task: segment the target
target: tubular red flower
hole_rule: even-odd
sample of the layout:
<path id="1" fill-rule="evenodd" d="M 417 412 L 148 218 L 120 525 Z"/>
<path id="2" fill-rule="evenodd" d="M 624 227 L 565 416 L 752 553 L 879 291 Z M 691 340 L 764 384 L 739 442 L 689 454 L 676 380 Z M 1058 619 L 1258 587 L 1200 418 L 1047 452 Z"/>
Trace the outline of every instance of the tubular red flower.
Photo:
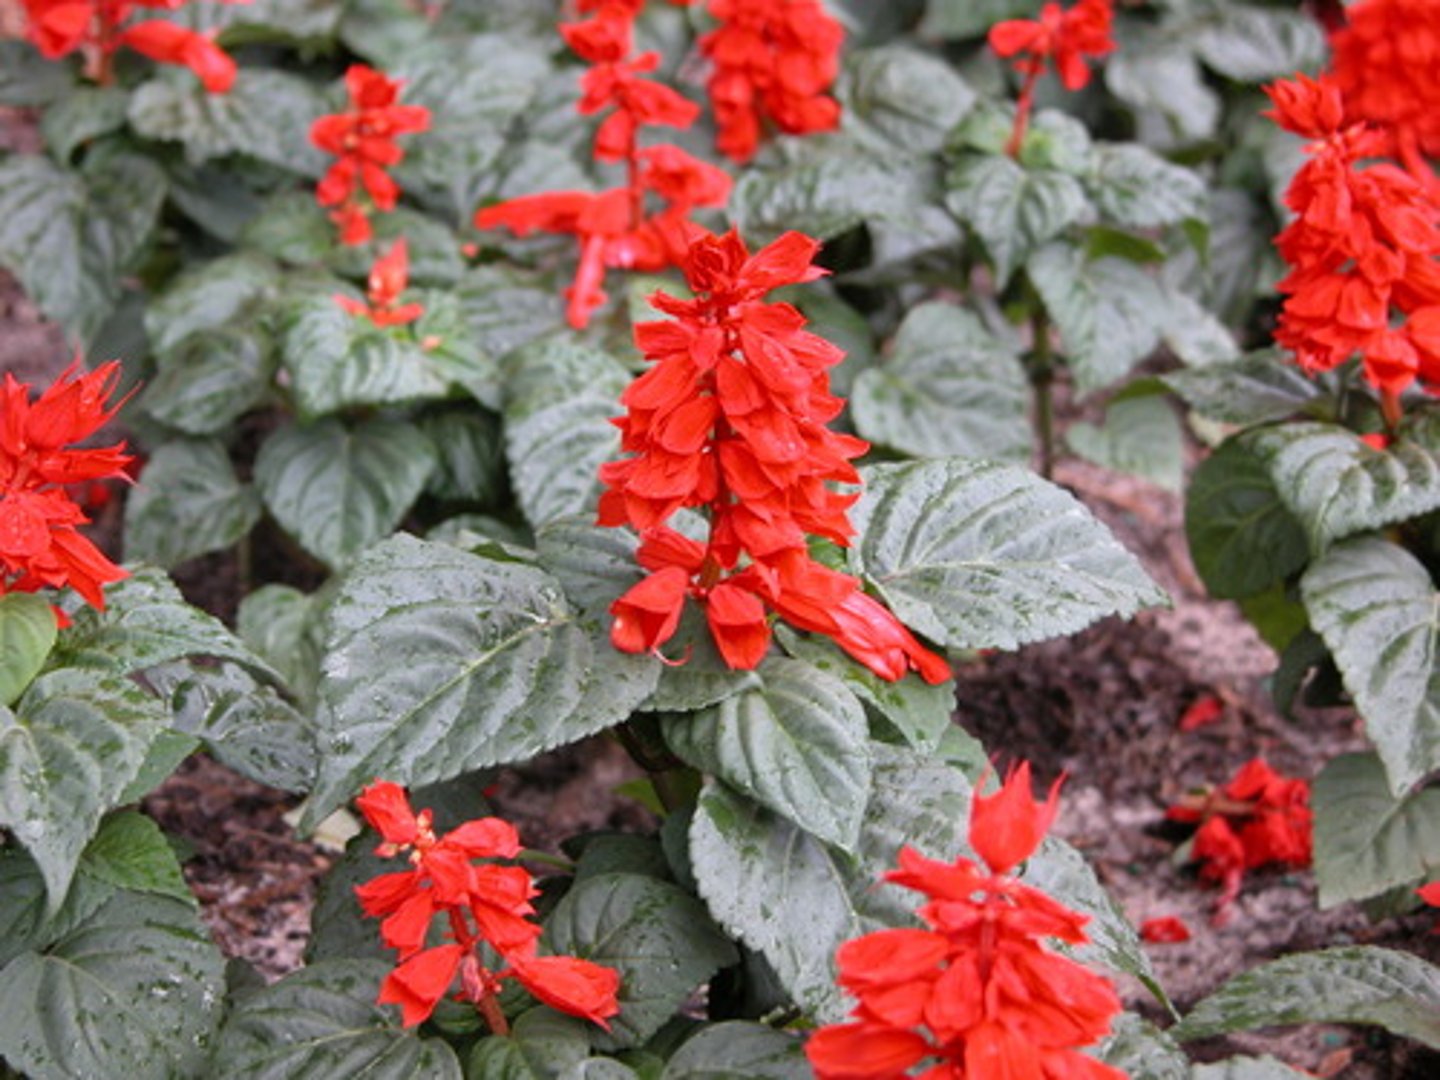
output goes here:
<path id="1" fill-rule="evenodd" d="M 407 240 L 401 236 L 391 246 L 387 252 L 375 261 L 370 272 L 367 285 L 368 305 L 342 294 L 334 295 L 335 302 L 350 314 L 368 318 L 378 327 L 405 325 L 415 321 L 424 313 L 424 306 L 417 302 L 398 304 L 397 300 L 407 287 L 409 261 Z"/>
<path id="2" fill-rule="evenodd" d="M 1048 63 L 1053 64 L 1065 88 L 1075 92 L 1089 83 L 1090 73 L 1085 57 L 1101 57 L 1113 51 L 1116 46 L 1111 36 L 1113 13 L 1110 0 L 1081 0 L 1068 10 L 1062 10 L 1058 2 L 1045 3 L 1037 20 L 1009 20 L 998 23 L 990 29 L 988 40 L 993 52 L 1004 58 L 1018 57 L 1013 66 L 1027 76 L 1039 75 Z"/>
<path id="3" fill-rule="evenodd" d="M 1033 849 L 1053 814 L 1053 804 L 1037 805 L 1028 792 L 1028 765 L 1014 771 L 999 795 L 972 801 L 971 839 L 1000 836 L 989 874 L 964 857 L 948 863 L 928 859 L 905 847 L 899 854 L 899 869 L 885 875 L 887 881 L 924 893 L 928 900 L 917 913 L 928 929 L 882 930 L 845 943 L 836 954 L 840 985 L 857 1000 L 851 1022 L 823 1027 L 810 1039 L 805 1050 L 819 1080 L 907 1077 L 921 1062 L 933 1061 L 923 1077 L 1012 1077 L 1033 1080 L 1063 1076 L 1121 1080 L 1124 1074 L 1078 1052 L 1103 1037 L 1122 1005 L 1107 980 L 1046 948 L 1046 936 L 1083 944 L 1086 917 L 993 868 Z"/>
<path id="4" fill-rule="evenodd" d="M 158 62 L 188 67 L 195 73 L 209 93 L 225 93 L 232 87 L 237 75 L 237 67 L 233 59 L 215 44 L 210 37 L 163 20 L 150 20 L 126 27 L 119 36 L 120 43 Z"/>
<path id="5" fill-rule="evenodd" d="M 1332 62 L 1335 84 L 1343 98 L 1346 123 L 1367 122 L 1381 127 L 1394 141 L 1393 151 L 1424 182 L 1434 180 L 1424 158 L 1440 157 L 1440 118 L 1434 106 L 1440 99 L 1440 7 L 1426 0 L 1361 0 L 1344 9 L 1345 23 L 1331 35 Z"/>
<path id="6" fill-rule="evenodd" d="M 103 586 L 128 576 L 75 528 L 90 521 L 65 486 L 114 477 L 128 479 L 125 469 L 132 460 L 122 442 L 103 448 L 75 449 L 67 445 L 89 438 L 114 416 L 121 403 L 109 403 L 120 375 L 118 362 L 107 363 L 86 374 L 78 374 L 78 360 L 32 403 L 30 387 L 7 374 L 0 386 L 0 594 L 11 591 L 34 592 L 44 588 L 72 588 L 93 607 L 104 609 Z"/>

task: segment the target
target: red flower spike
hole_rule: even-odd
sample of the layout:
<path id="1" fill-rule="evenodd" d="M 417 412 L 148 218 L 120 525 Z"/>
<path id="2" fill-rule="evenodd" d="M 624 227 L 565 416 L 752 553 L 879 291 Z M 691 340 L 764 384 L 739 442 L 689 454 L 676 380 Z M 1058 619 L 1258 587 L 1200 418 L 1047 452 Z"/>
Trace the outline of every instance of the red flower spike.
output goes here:
<path id="1" fill-rule="evenodd" d="M 66 487 L 114 477 L 129 479 L 125 470 L 132 460 L 121 443 L 102 448 L 70 449 L 67 445 L 89 438 L 114 416 L 121 403 L 108 404 L 120 375 L 118 363 L 112 362 L 80 375 L 78 361 L 67 368 L 35 401 L 30 401 L 30 387 L 7 374 L 0 386 L 0 595 L 10 591 L 35 592 L 41 589 L 71 587 L 91 606 L 104 609 L 103 586 L 128 576 L 75 529 L 90 520 Z"/>
<path id="2" fill-rule="evenodd" d="M 1089 83 L 1090 74 L 1085 57 L 1097 58 L 1112 52 L 1116 46 L 1110 34 L 1113 15 L 1110 0 L 1081 0 L 1068 10 L 1062 10 L 1058 2 L 1045 3 L 1037 20 L 1008 20 L 995 24 L 989 32 L 988 42 L 993 51 L 1003 58 L 1017 57 L 1014 67 L 1027 76 L 1038 74 L 1049 62 L 1053 64 L 1067 90 L 1077 91 Z"/>
<path id="3" fill-rule="evenodd" d="M 424 306 L 418 303 L 396 304 L 397 300 L 407 287 L 409 262 L 407 240 L 401 236 L 393 243 L 388 251 L 377 259 L 370 272 L 367 285 L 368 305 L 341 294 L 334 297 L 337 304 L 349 314 L 368 318 L 378 327 L 405 325 L 415 321 L 424 314 Z"/>
<path id="4" fill-rule="evenodd" d="M 331 218 L 339 226 L 342 244 L 362 243 L 371 237 L 369 214 L 375 210 L 387 212 L 396 207 L 400 190 L 385 170 L 401 162 L 405 153 L 395 140 L 400 136 L 429 130 L 431 118 L 428 108 L 397 104 L 402 83 L 362 64 L 353 64 L 344 76 L 351 107 L 346 112 L 322 116 L 311 125 L 310 138 L 315 146 L 338 157 L 317 186 L 317 201 L 323 207 L 333 207 Z"/>
<path id="5" fill-rule="evenodd" d="M 164 20 L 147 20 L 126 25 L 137 7 L 175 9 L 182 6 L 185 0 L 21 0 L 27 16 L 27 35 L 46 59 L 58 59 L 83 48 L 99 59 L 97 76 L 102 83 L 109 81 L 111 54 L 125 46 L 160 63 L 187 67 L 193 70 L 209 93 L 226 93 L 232 86 L 237 73 L 235 62 L 213 42 L 212 37 Z"/>
<path id="6" fill-rule="evenodd" d="M 984 796 L 977 785 L 973 798 L 969 837 L 971 846 L 996 875 L 1007 873 L 1032 855 L 1052 823 L 1058 807 L 1059 789 L 1064 778 L 1055 782 L 1043 804 L 1033 799 L 1029 762 L 1023 762 L 1008 773 L 1000 790 L 993 795 Z"/>
<path id="7" fill-rule="evenodd" d="M 1440 99 L 1440 8 L 1428 0 L 1361 0 L 1346 7 L 1343 22 L 1331 36 L 1333 79 L 1343 99 L 1346 123 L 1369 123 L 1385 130 L 1394 143 L 1394 152 L 1421 181 L 1429 182 L 1430 170 L 1424 159 L 1440 157 L 1440 121 L 1433 104 Z"/>
<path id="8" fill-rule="evenodd" d="M 356 801 L 366 820 L 385 838 L 381 854 L 407 852 L 411 870 L 382 875 L 355 888 L 364 913 L 381 919 L 382 941 L 399 952 L 400 964 L 383 982 L 378 1003 L 401 1005 L 404 1026 L 414 1026 L 427 1018 L 460 973 L 462 999 L 473 1003 L 485 1017 L 503 1027 L 495 997 L 505 978 L 515 977 L 547 1005 L 607 1026 L 605 1019 L 618 1013 L 619 974 L 598 965 L 569 957 L 536 958 L 536 943 L 543 929 L 529 918 L 535 914 L 531 901 L 538 893 L 528 872 L 521 867 L 473 862 L 477 859 L 512 858 L 520 853 L 520 840 L 513 826 L 497 818 L 485 818 L 469 822 L 443 836 L 435 836 L 429 810 L 415 813 L 399 785 L 377 780 Z M 452 943 L 426 949 L 435 916 L 444 914 Z M 497 973 L 485 969 L 479 948 L 483 943 L 511 966 Z"/>
<path id="9" fill-rule="evenodd" d="M 927 896 L 917 913 L 928 929 L 883 930 L 843 944 L 836 955 L 840 985 L 858 1000 L 850 1022 L 823 1027 L 810 1038 L 805 1052 L 819 1080 L 900 1080 L 924 1060 L 933 1063 L 922 1075 L 936 1080 L 1002 1076 L 1038 1080 L 1048 1077 L 1085 1077 L 1094 1080 L 1123 1080 L 1122 1073 L 1078 1052 L 1106 1035 L 1122 1005 L 1108 981 L 1047 948 L 1043 939 L 1054 936 L 1076 944 L 1085 942 L 1085 917 L 1000 872 L 987 873 L 968 858 L 939 863 L 904 847 L 899 854 L 899 868 L 884 879 Z M 1027 788 L 1019 799 L 1021 775 L 1028 785 L 1028 765 L 1015 770 L 1002 793 L 983 802 L 977 791 L 972 802 L 972 822 L 1003 811 L 1025 819 L 1025 844 L 1034 847 L 1036 808 Z M 1053 807 L 1038 815 L 1049 821 Z"/>
<path id="10" fill-rule="evenodd" d="M 1175 916 L 1165 916 L 1144 920 L 1139 929 L 1140 937 L 1145 942 L 1159 944 L 1167 944 L 1182 943 L 1190 940 L 1192 935 L 1184 921 Z"/>

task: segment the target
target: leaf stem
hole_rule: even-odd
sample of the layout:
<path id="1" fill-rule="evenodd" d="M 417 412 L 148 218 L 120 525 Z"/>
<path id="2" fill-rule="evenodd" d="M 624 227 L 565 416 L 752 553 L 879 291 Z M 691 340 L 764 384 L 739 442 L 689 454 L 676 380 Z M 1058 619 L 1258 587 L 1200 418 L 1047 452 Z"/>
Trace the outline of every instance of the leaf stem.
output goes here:
<path id="1" fill-rule="evenodd" d="M 1031 311 L 1031 323 L 1033 346 L 1028 361 L 1028 375 L 1034 394 L 1036 431 L 1039 439 L 1039 473 L 1047 480 L 1052 479 L 1055 453 L 1054 408 L 1053 399 L 1054 365 L 1050 339 L 1050 318 L 1035 289 L 1027 282 Z"/>

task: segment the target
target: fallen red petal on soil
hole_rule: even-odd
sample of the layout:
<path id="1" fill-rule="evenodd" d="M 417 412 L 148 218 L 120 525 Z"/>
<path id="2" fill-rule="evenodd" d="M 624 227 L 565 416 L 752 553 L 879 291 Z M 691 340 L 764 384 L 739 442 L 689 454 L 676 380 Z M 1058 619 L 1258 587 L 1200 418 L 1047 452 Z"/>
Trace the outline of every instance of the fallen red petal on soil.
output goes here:
<path id="1" fill-rule="evenodd" d="M 1193 702 L 1180 717 L 1179 728 L 1181 732 L 1190 732 L 1214 722 L 1222 716 L 1225 707 L 1220 699 L 1213 695 L 1205 695 Z"/>
<path id="2" fill-rule="evenodd" d="M 1139 932 L 1143 941 L 1150 943 L 1181 943 L 1190 940 L 1191 936 L 1189 928 L 1180 918 L 1172 916 L 1150 918 L 1141 924 Z"/>

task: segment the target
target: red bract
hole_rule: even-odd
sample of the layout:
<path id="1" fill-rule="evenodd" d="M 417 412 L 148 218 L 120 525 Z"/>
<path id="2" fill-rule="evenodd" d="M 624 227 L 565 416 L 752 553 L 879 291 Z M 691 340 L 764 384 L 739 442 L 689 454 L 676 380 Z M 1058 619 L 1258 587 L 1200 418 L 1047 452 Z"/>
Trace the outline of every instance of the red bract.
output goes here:
<path id="1" fill-rule="evenodd" d="M 1284 201 L 1296 216 L 1275 241 L 1292 270 L 1276 287 L 1286 298 L 1275 337 L 1307 372 L 1329 371 L 1359 353 L 1365 378 L 1379 391 L 1388 422 L 1393 426 L 1399 415 L 1398 395 L 1418 378 L 1428 386 L 1440 383 L 1440 342 L 1429 333 L 1440 321 L 1440 273 L 1434 260 L 1440 253 L 1440 213 L 1422 183 L 1392 164 L 1370 162 L 1388 152 L 1389 139 L 1382 131 L 1362 125 L 1341 126 L 1342 104 L 1338 85 L 1327 77 L 1316 80 L 1298 76 L 1267 88 L 1275 108 L 1268 114 L 1283 128 L 1315 140 L 1307 149 L 1309 158 L 1292 180 Z M 1395 310 L 1411 319 L 1405 324 L 1394 317 Z"/>
<path id="2" fill-rule="evenodd" d="M 497 1034 L 505 1034 L 506 1022 L 495 999 L 505 979 L 513 977 L 543 1003 L 608 1028 L 607 1019 L 618 1012 L 619 975 L 611 969 L 572 957 L 539 957 L 535 948 L 543 929 L 531 920 L 536 889 L 524 868 L 474 860 L 511 859 L 521 851 L 518 835 L 510 824 L 493 817 L 471 821 L 437 838 L 430 810 L 414 813 L 402 787 L 377 780 L 356 799 L 357 808 L 384 839 L 377 852 L 388 857 L 407 852 L 411 869 L 381 876 L 355 888 L 365 914 L 382 918 L 381 934 L 386 946 L 397 949 L 401 963 L 383 981 L 377 1002 L 401 1006 L 404 1026 L 414 1026 L 428 1018 L 459 975 L 462 999 L 473 1003 Z M 426 947 L 435 915 L 445 915 L 450 942 Z M 508 965 L 496 973 L 484 967 L 478 947 L 487 944 Z"/>
<path id="3" fill-rule="evenodd" d="M 844 30 L 818 0 L 710 0 L 709 11 L 722 24 L 699 39 L 700 50 L 714 64 L 707 87 L 718 130 L 717 148 L 741 164 L 753 158 L 768 120 L 785 133 L 800 134 L 832 130 L 839 124 L 840 106 L 827 94 L 837 75 Z"/>
<path id="4" fill-rule="evenodd" d="M 406 152 L 395 141 L 398 136 L 429 130 L 431 119 L 429 110 L 422 106 L 397 104 L 402 83 L 359 63 L 350 66 L 344 78 L 351 105 L 347 112 L 320 117 L 312 125 L 310 135 L 313 145 L 338 157 L 317 186 L 317 201 L 323 207 L 334 207 L 331 217 L 340 228 L 342 244 L 360 244 L 371 238 L 370 211 L 389 212 L 396 207 L 400 190 L 386 170 L 402 161 Z"/>
<path id="5" fill-rule="evenodd" d="M 73 587 L 91 606 L 104 609 L 103 585 L 128 576 L 75 529 L 90 520 L 67 491 L 65 486 L 125 475 L 125 466 L 132 460 L 121 442 L 104 448 L 70 449 L 69 444 L 88 439 L 113 417 L 120 403 L 108 404 L 120 375 L 118 361 L 106 364 L 87 374 L 78 374 L 78 362 L 70 366 L 32 403 L 31 388 L 7 374 L 0 388 L 0 594 L 11 591 L 33 592 L 43 588 Z"/>
<path id="6" fill-rule="evenodd" d="M 1066 89 L 1076 91 L 1088 84 L 1091 72 L 1085 58 L 1097 58 L 1108 54 L 1116 48 L 1110 32 L 1113 15 L 1110 0 L 1081 0 L 1072 7 L 1063 11 L 1059 3 L 1045 3 L 1037 20 L 1018 19 L 1002 21 L 991 28 L 987 39 L 991 49 L 1002 58 L 1015 58 L 1012 66 L 1025 77 L 1017 103 L 1015 122 L 1006 150 L 1012 157 L 1018 155 L 1032 109 L 1035 84 L 1048 65 L 1053 65 Z"/>
<path id="7" fill-rule="evenodd" d="M 137 7 L 173 10 L 183 5 L 184 0 L 22 0 L 27 14 L 27 35 L 45 58 L 58 59 L 84 47 L 94 48 L 99 57 L 98 79 L 109 82 L 111 58 L 114 52 L 124 46 L 162 63 L 184 66 L 195 72 L 208 92 L 223 93 L 232 87 L 237 71 L 234 61 L 212 41 L 212 37 L 163 20 L 147 20 L 123 26 Z"/>
<path id="8" fill-rule="evenodd" d="M 857 496 L 832 491 L 830 482 L 856 483 L 859 478 L 850 461 L 868 449 L 864 441 L 827 430 L 843 403 L 828 392 L 828 370 L 843 357 L 839 349 L 803 329 L 806 319 L 792 306 L 763 300 L 773 288 L 813 280 L 823 272 L 811 264 L 819 243 L 792 231 L 752 256 L 734 231 L 721 237 L 704 234 L 691 245 L 681 266 L 696 299 L 682 300 L 657 292 L 650 303 L 675 318 L 636 325 L 634 340 L 652 367 L 621 396 L 628 414 L 617 421 L 628 458 L 601 466 L 600 524 L 634 526 L 642 537 L 637 560 L 651 573 L 613 604 L 612 642 L 625 652 L 657 651 L 674 634 L 687 599 L 701 603 L 719 653 L 732 668 L 754 668 L 770 644 L 769 611 L 799 628 L 831 636 L 846 651 L 886 679 L 899 679 L 912 667 L 933 684 L 950 677 L 947 663 L 927 650 L 881 605 L 859 591 L 859 581 L 813 561 L 807 547 L 810 535 L 847 545 L 853 532 L 846 512 Z M 668 527 L 670 517 L 681 508 L 699 508 L 708 513 L 710 532 L 703 546 Z"/>
<path id="9" fill-rule="evenodd" d="M 386 254 L 377 259 L 369 274 L 367 292 L 368 304 L 339 293 L 333 299 L 348 313 L 369 318 L 376 326 L 383 327 L 408 324 L 419 318 L 425 312 L 421 303 L 396 304 L 408 283 L 408 246 L 405 237 L 401 237 L 394 242 Z"/>
<path id="10" fill-rule="evenodd" d="M 1440 68 L 1440 7 L 1431 0 L 1362 0 L 1345 9 L 1346 23 L 1331 35 L 1334 80 L 1344 101 L 1346 122 L 1369 122 L 1382 128 L 1394 139 L 1395 153 L 1422 181 L 1434 180 L 1423 158 L 1440 156 Z"/>
<path id="11" fill-rule="evenodd" d="M 818 1080 L 887 1080 L 908 1076 L 924 1062 L 926 1080 L 1003 1077 L 1009 1080 L 1052 1080 L 1057 1077 L 1122 1080 L 1125 1074 L 1078 1051 L 1104 1037 L 1122 1006 L 1108 980 L 1045 948 L 1047 936 L 1072 944 L 1084 943 L 1087 918 L 1003 872 L 1033 854 L 1054 811 L 1054 790 L 1045 804 L 1035 804 L 1029 789 L 1029 768 L 1021 765 L 995 797 L 974 799 L 969 839 L 989 870 L 964 857 L 950 863 L 931 860 L 906 847 L 899 854 L 900 867 L 885 879 L 928 896 L 917 913 L 928 929 L 885 929 L 845 943 L 836 954 L 840 983 L 858 1002 L 851 1022 L 820 1028 L 805 1048 Z M 998 866 L 983 852 L 994 848 Z M 997 846 L 990 833 L 997 830 L 1003 838 Z"/>
<path id="12" fill-rule="evenodd" d="M 1165 815 L 1171 820 L 1201 824 L 1193 839 L 1192 856 L 1200 865 L 1200 876 L 1222 885 L 1214 919 L 1218 924 L 1228 916 L 1228 906 L 1238 894 L 1245 871 L 1274 863 L 1299 868 L 1311 865 L 1313 815 L 1309 807 L 1309 784 L 1304 780 L 1282 777 L 1258 757 L 1244 765 L 1230 782 L 1207 796 L 1192 799 L 1168 809 Z"/>
<path id="13" fill-rule="evenodd" d="M 1143 922 L 1139 929 L 1141 939 L 1147 943 L 1162 944 L 1174 944 L 1188 942 L 1191 938 L 1191 931 L 1182 919 L 1172 916 L 1163 916 L 1149 919 Z"/>

